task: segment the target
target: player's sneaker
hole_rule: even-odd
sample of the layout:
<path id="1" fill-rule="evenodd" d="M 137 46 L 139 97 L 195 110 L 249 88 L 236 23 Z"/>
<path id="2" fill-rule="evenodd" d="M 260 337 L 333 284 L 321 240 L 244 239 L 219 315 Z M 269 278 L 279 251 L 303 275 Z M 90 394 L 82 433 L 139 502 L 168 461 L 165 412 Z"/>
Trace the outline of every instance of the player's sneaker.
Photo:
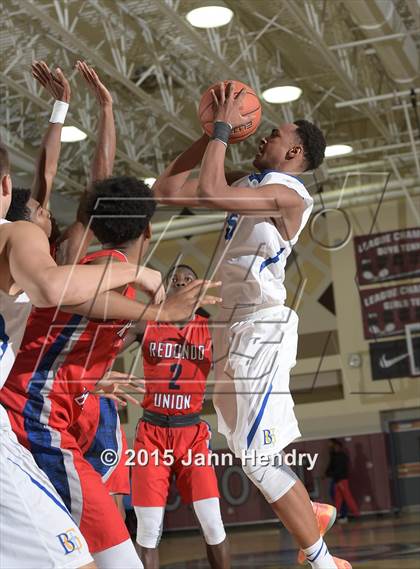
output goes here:
<path id="1" fill-rule="evenodd" d="M 317 519 L 320 536 L 323 537 L 327 531 L 331 528 L 334 523 L 336 519 L 337 512 L 335 507 L 329 504 L 326 504 L 313 502 L 312 504 L 315 515 Z M 298 563 L 302 565 L 306 562 L 306 556 L 302 550 L 300 550 L 297 559 Z M 341 569 L 347 569 L 344 565 Z"/>

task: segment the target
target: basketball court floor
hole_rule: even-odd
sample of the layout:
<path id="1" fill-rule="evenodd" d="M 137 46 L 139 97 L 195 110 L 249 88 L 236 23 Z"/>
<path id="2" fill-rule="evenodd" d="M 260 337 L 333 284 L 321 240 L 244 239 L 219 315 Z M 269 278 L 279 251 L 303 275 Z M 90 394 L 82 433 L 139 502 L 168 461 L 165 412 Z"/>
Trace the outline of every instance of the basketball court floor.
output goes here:
<path id="1" fill-rule="evenodd" d="M 335 555 L 347 559 L 358 569 L 418 569 L 420 565 L 420 512 L 380 517 L 370 517 L 342 525 L 336 524 L 327 535 L 329 548 Z M 271 524 L 243 529 L 228 529 L 233 557 L 232 567 L 236 569 L 282 569 L 299 567 L 296 562 L 296 547 L 286 531 Z M 194 534 L 182 535 L 175 534 L 163 536 L 161 546 L 161 567 L 167 569 L 203 569 L 208 567 L 208 562 L 204 558 L 205 553 L 201 536 Z"/>

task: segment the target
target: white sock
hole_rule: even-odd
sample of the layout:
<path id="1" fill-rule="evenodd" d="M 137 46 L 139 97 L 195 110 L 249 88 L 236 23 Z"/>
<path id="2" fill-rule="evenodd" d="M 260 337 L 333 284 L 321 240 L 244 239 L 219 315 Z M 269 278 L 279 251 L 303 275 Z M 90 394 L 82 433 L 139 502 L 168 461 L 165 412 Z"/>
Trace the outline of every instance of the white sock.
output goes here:
<path id="1" fill-rule="evenodd" d="M 328 548 L 321 536 L 316 543 L 309 547 L 303 550 L 306 556 L 308 561 L 313 569 L 338 569 L 333 559 L 328 550 Z"/>

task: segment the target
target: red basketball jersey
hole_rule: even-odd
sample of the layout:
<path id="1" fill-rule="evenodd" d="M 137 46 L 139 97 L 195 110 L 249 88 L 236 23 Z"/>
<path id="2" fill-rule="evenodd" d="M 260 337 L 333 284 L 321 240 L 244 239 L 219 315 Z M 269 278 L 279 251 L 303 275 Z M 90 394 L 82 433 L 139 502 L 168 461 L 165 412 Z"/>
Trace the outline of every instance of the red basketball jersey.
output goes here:
<path id="1" fill-rule="evenodd" d="M 54 308 L 36 308 L 30 316 L 20 350 L 4 388 L 0 394 L 0 402 L 12 411 L 19 414 L 27 434 L 40 423 L 59 430 L 65 429 L 77 419 L 91 390 L 112 366 L 121 346 L 125 334 L 131 323 L 126 321 L 111 320 L 105 321 L 94 320 L 75 314 L 69 314 Z M 127 263 L 125 255 L 117 250 L 101 250 L 83 258 L 79 263 L 86 264 L 99 257 L 111 257 Z M 127 285 L 124 295 L 130 298 L 135 298 L 135 290 Z"/>
<path id="2" fill-rule="evenodd" d="M 210 371 L 212 360 L 211 338 L 207 318 L 197 315 L 185 327 L 179 328 L 172 324 L 152 322 L 148 322 L 144 335 L 142 347 L 146 393 L 142 404 L 144 408 L 154 412 L 170 415 L 181 415 L 201 412 L 207 377 Z"/>

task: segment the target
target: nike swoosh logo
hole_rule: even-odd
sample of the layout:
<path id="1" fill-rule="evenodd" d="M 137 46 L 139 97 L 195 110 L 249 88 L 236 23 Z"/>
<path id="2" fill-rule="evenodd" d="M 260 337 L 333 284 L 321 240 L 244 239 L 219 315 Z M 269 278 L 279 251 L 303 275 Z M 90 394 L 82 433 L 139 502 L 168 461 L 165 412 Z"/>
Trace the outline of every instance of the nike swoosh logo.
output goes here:
<path id="1" fill-rule="evenodd" d="M 401 361 L 409 356 L 408 352 L 404 354 L 388 360 L 385 355 L 382 355 L 379 361 L 379 366 L 386 369 L 391 367 L 400 361 Z"/>

